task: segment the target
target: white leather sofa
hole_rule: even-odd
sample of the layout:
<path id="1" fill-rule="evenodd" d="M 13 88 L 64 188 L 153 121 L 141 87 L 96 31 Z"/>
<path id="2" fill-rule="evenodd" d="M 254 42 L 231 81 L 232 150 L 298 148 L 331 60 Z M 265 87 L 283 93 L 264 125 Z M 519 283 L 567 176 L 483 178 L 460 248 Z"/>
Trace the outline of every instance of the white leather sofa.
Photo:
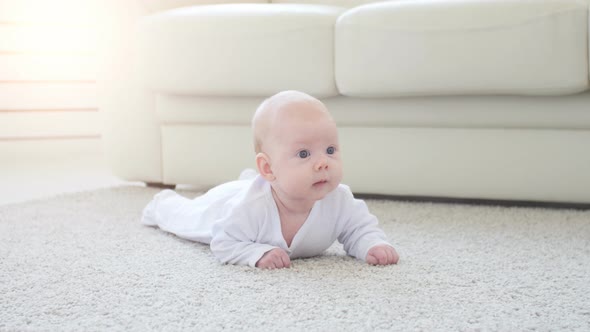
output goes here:
<path id="1" fill-rule="evenodd" d="M 320 98 L 329 107 L 339 126 L 344 162 L 344 181 L 354 192 L 391 195 L 559 202 L 590 203 L 590 121 L 588 0 L 414 0 L 378 2 L 350 0 L 307 0 L 296 3 L 263 3 L 213 4 L 196 0 L 143 0 L 111 37 L 102 78 L 105 150 L 115 174 L 125 179 L 167 184 L 191 184 L 207 187 L 237 178 L 242 169 L 255 167 L 249 120 L 258 104 L 266 97 L 285 89 L 301 90 Z"/>

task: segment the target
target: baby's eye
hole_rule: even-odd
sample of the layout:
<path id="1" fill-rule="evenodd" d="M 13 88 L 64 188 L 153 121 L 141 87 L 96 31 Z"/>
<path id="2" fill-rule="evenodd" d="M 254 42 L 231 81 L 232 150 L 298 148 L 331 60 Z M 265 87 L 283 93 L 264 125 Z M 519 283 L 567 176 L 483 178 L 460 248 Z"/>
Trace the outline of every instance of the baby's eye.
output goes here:
<path id="1" fill-rule="evenodd" d="M 307 158 L 310 154 L 308 150 L 301 150 L 300 152 L 299 150 L 298 156 L 303 159 Z"/>
<path id="2" fill-rule="evenodd" d="M 329 155 L 330 153 L 330 155 L 335 153 L 335 148 L 333 147 L 328 147 L 326 151 Z"/>

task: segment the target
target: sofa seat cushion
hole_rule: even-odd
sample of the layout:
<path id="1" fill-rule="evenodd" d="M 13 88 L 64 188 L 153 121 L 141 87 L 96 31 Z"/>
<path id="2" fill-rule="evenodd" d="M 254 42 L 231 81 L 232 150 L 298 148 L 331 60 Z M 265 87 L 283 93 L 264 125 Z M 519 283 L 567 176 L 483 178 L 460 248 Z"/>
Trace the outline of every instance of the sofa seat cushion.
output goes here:
<path id="1" fill-rule="evenodd" d="M 337 22 L 335 42 L 337 85 L 342 94 L 349 96 L 370 97 L 457 94 L 518 94 L 533 95 L 574 93 L 588 89 L 588 4 L 575 0 L 452 0 L 448 1 L 415 0 L 376 3 L 353 8 L 342 15 Z"/>
<path id="2" fill-rule="evenodd" d="M 322 100 L 331 112 L 340 127 L 356 127 L 360 126 L 376 128 L 381 127 L 446 128 L 477 128 L 577 130 L 590 130 L 590 92 L 567 96 L 554 97 L 544 96 L 507 96 L 500 98 L 496 96 L 449 96 L 409 98 L 384 98 L 374 99 L 343 97 L 326 98 Z M 220 125 L 249 126 L 255 110 L 264 97 L 225 98 L 169 95 L 158 95 L 156 99 L 156 114 L 161 124 L 182 124 L 187 126 L 200 125 Z"/>
<path id="3" fill-rule="evenodd" d="M 334 28 L 336 19 L 345 9 L 337 7 L 314 5 L 280 4 L 229 4 L 219 5 L 185 7 L 144 17 L 139 27 L 140 49 L 142 56 L 141 70 L 148 88 L 162 92 L 180 94 L 192 94 L 212 96 L 268 96 L 281 90 L 292 89 L 302 90 L 317 96 L 332 96 L 337 94 L 334 78 Z"/>

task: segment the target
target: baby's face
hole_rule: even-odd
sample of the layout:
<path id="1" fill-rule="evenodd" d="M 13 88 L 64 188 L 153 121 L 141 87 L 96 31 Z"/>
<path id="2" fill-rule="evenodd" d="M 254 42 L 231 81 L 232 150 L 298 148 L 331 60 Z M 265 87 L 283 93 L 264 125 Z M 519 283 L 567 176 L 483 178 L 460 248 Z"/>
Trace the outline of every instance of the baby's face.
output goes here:
<path id="1" fill-rule="evenodd" d="M 269 134 L 268 141 L 264 143 L 271 161 L 271 168 L 276 178 L 272 183 L 273 189 L 286 197 L 297 200 L 317 200 L 321 199 L 338 186 L 342 178 L 342 167 L 337 129 L 334 122 L 327 112 L 321 110 L 319 105 L 307 104 L 303 105 L 294 105 L 292 111 L 284 112 L 280 115 L 281 119 L 275 123 Z"/>

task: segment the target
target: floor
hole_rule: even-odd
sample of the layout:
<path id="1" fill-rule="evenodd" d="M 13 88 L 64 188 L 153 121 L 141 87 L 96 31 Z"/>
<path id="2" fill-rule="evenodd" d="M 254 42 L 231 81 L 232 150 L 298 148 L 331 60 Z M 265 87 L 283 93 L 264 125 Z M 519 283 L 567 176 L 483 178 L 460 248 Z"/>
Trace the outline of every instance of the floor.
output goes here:
<path id="1" fill-rule="evenodd" d="M 54 196 L 58 194 L 83 191 L 126 184 L 143 185 L 142 183 L 127 182 L 112 175 L 101 153 L 97 152 L 88 153 L 53 161 L 46 158 L 13 160 L 0 163 L 0 205 L 20 202 Z"/>

